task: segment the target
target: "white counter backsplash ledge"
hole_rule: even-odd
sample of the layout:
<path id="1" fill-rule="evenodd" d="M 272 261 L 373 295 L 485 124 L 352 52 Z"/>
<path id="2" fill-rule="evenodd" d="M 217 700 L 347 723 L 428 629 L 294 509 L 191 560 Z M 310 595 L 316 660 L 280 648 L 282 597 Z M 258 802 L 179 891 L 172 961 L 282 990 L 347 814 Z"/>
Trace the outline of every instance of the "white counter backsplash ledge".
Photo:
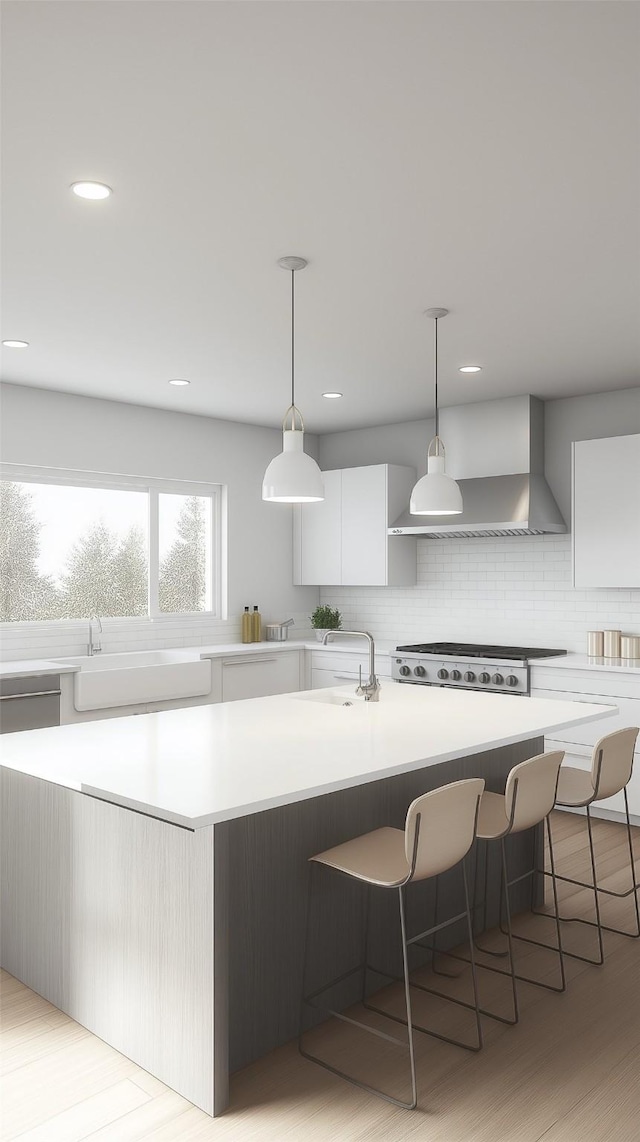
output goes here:
<path id="1" fill-rule="evenodd" d="M 340 609 L 344 626 L 370 630 L 376 639 L 399 644 L 423 641 L 450 640 L 557 648 L 585 654 L 588 630 L 612 628 L 640 635 L 640 590 L 575 590 L 571 583 L 571 535 L 549 535 L 441 540 L 418 540 L 418 582 L 413 588 L 322 587 L 321 603 Z"/>

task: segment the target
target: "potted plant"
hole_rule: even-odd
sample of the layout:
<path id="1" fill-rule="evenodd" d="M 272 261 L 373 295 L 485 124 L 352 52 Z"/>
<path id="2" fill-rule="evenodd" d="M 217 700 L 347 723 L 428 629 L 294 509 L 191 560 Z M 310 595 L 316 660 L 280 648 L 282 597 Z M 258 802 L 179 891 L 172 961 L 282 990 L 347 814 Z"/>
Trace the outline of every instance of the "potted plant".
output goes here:
<path id="1" fill-rule="evenodd" d="M 318 606 L 311 616 L 311 623 L 316 632 L 316 636 L 321 642 L 327 630 L 341 630 L 342 618 L 339 610 L 326 606 Z"/>

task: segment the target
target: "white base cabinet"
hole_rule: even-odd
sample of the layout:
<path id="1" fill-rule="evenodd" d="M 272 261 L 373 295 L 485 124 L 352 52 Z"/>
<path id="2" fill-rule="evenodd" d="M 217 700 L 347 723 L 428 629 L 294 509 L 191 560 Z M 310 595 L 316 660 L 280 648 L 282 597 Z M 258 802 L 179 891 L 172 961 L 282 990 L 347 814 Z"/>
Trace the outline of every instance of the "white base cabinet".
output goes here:
<path id="1" fill-rule="evenodd" d="M 294 585 L 408 586 L 416 583 L 416 542 L 414 537 L 389 536 L 388 529 L 407 506 L 416 475 L 413 469 L 395 465 L 381 464 L 323 472 L 325 499 L 318 503 L 297 505 L 294 510 Z"/>
<path id="2" fill-rule="evenodd" d="M 301 673 L 302 667 L 300 651 L 280 652 L 272 654 L 261 653 L 257 655 L 235 656 L 222 660 L 222 701 L 225 702 L 299 691 L 302 683 Z"/>
<path id="3" fill-rule="evenodd" d="M 564 764 L 586 770 L 590 769 L 593 747 L 600 738 L 619 729 L 630 726 L 640 726 L 640 675 L 605 671 L 556 669 L 534 666 L 532 670 L 531 697 L 560 700 L 581 701 L 606 704 L 618 707 L 619 713 L 613 717 L 556 732 L 553 740 L 545 739 L 545 749 L 562 749 L 566 752 Z M 637 744 L 632 777 L 627 788 L 630 813 L 640 824 L 640 738 Z M 596 809 L 616 813 L 624 813 L 624 799 L 622 793 L 596 804 Z"/>

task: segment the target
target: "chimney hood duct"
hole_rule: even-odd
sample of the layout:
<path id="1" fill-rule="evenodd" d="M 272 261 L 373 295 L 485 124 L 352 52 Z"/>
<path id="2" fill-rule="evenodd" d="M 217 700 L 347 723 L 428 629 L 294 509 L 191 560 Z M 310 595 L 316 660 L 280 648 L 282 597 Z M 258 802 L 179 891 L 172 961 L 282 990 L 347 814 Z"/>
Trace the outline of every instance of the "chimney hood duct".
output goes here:
<path id="1" fill-rule="evenodd" d="M 535 535 L 566 532 L 566 525 L 544 476 L 544 405 L 536 397 L 522 396 L 440 410 L 442 433 L 448 444 L 449 471 L 459 484 L 463 502 L 463 514 L 439 517 L 410 515 L 408 508 L 389 529 L 389 535 L 409 535 L 436 538 L 457 538 L 478 536 Z"/>

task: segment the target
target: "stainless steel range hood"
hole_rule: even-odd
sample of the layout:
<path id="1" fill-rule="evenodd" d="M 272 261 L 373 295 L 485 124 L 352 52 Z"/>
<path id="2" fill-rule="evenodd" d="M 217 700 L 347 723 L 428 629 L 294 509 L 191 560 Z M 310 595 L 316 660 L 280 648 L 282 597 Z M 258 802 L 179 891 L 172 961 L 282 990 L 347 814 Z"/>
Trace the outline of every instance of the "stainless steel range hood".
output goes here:
<path id="1" fill-rule="evenodd" d="M 388 530 L 391 535 L 415 535 L 436 538 L 453 538 L 474 536 L 527 535 L 567 532 L 566 525 L 544 476 L 544 405 L 538 398 L 523 396 L 444 409 L 440 413 L 440 431 L 447 449 L 447 471 L 459 482 L 463 500 L 463 514 L 439 517 L 411 515 L 407 509 Z"/>

